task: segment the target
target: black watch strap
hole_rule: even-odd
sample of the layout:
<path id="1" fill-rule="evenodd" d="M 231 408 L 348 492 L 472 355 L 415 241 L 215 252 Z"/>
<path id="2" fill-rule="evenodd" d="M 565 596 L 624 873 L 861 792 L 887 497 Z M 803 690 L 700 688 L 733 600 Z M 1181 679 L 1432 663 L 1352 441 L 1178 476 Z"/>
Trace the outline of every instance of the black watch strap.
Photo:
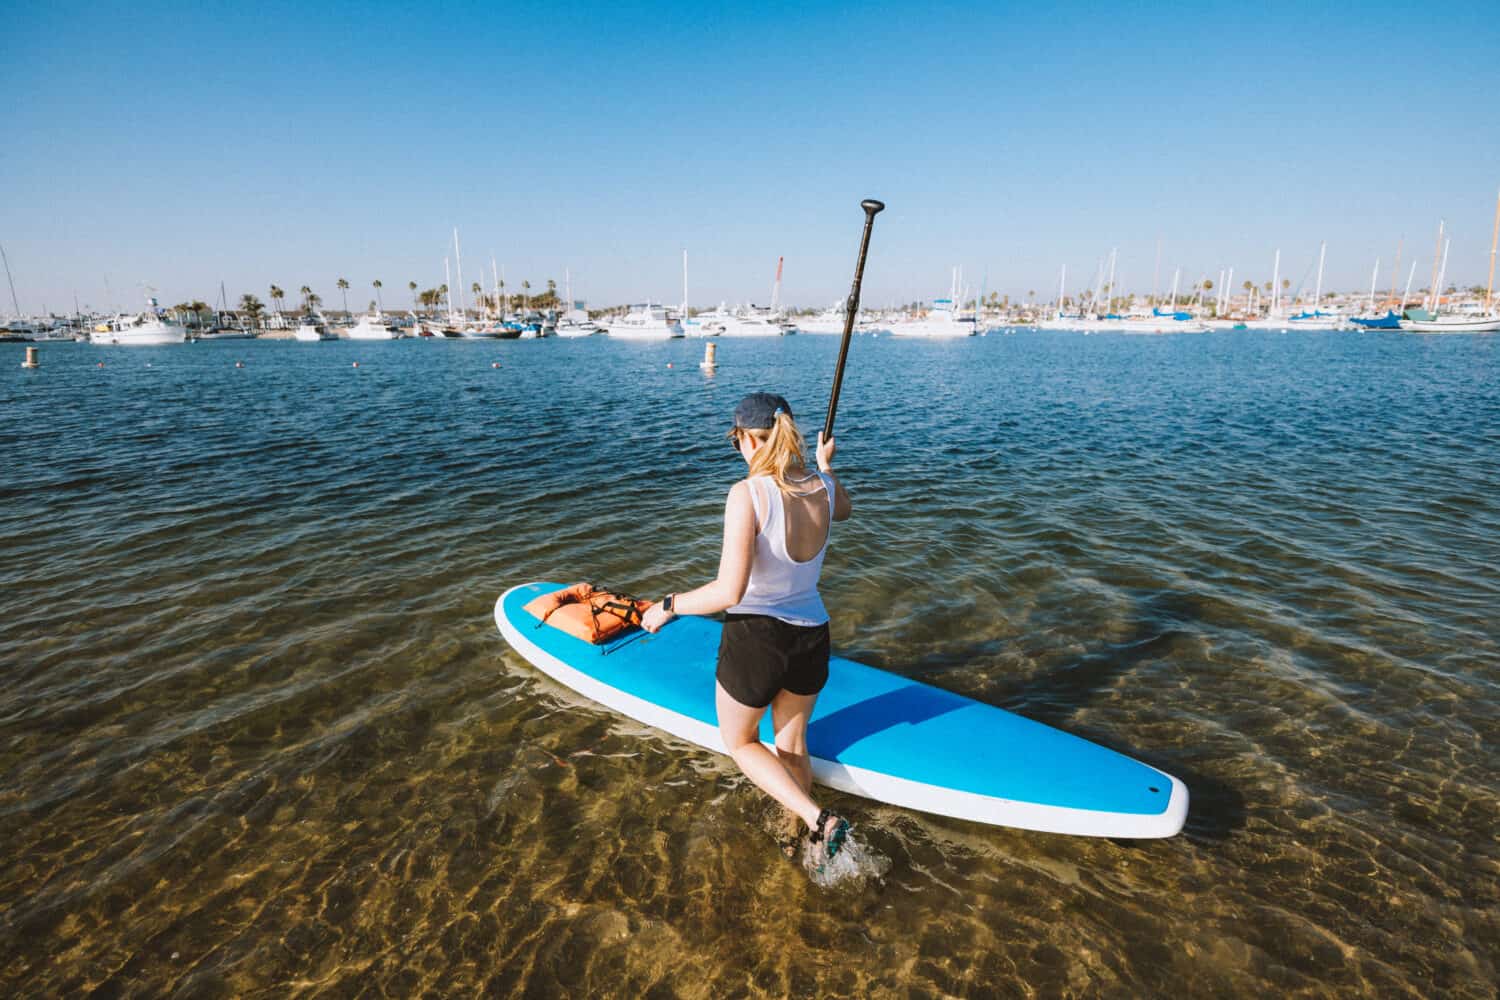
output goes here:
<path id="1" fill-rule="evenodd" d="M 662 604 L 663 610 L 669 614 L 675 614 L 674 606 L 676 594 L 670 593 L 663 598 Z"/>

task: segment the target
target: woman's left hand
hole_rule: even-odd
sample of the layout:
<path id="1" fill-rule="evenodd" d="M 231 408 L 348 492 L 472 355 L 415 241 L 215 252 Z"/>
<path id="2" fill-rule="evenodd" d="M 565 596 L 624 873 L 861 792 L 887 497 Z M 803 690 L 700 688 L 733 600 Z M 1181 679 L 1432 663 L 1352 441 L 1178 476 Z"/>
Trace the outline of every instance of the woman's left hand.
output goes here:
<path id="1" fill-rule="evenodd" d="M 666 611 L 660 601 L 651 605 L 644 614 L 642 620 L 642 628 L 649 633 L 656 633 L 667 623 L 677 616 Z"/>

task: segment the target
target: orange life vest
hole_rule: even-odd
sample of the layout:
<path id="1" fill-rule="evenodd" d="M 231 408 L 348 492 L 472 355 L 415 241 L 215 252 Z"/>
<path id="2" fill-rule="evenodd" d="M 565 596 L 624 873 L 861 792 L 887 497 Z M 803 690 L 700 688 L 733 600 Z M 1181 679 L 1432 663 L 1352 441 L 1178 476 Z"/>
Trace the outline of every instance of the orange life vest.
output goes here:
<path id="1" fill-rule="evenodd" d="M 537 597 L 525 605 L 525 610 L 543 622 L 593 644 L 603 643 L 631 628 L 639 626 L 644 612 L 652 602 L 597 588 L 586 581 Z"/>

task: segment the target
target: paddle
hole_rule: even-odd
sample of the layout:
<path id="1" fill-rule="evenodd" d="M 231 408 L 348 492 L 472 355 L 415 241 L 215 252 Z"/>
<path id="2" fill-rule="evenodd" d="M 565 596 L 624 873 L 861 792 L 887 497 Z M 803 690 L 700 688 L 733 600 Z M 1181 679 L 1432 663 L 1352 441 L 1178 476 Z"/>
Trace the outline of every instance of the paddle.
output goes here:
<path id="1" fill-rule="evenodd" d="M 846 305 L 846 314 L 842 340 L 832 386 L 823 433 L 823 440 L 831 440 L 844 369 L 859 305 L 862 277 L 875 215 L 886 207 L 882 202 L 871 199 L 862 201 L 861 206 L 866 215 L 852 286 Z"/>

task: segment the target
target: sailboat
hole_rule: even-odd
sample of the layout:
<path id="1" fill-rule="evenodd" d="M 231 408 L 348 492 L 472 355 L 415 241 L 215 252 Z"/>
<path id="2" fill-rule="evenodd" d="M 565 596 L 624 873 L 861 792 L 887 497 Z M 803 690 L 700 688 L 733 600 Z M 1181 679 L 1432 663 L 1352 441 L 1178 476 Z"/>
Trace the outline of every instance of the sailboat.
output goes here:
<path id="1" fill-rule="evenodd" d="M 1320 250 L 1313 307 L 1311 312 L 1304 309 L 1301 313 L 1288 318 L 1287 323 L 1290 328 L 1297 328 L 1327 330 L 1336 330 L 1348 328 L 1345 317 L 1338 313 L 1321 311 L 1321 291 L 1326 253 L 1326 241 L 1320 244 Z"/>
<path id="2" fill-rule="evenodd" d="M 1361 330 L 1400 330 L 1400 316 L 1388 308 L 1383 316 L 1375 316 L 1375 293 L 1380 261 L 1377 257 L 1372 273 L 1370 292 L 1366 309 L 1366 315 L 1350 317 L 1350 321 Z M 1398 247 L 1396 264 L 1393 268 L 1393 284 L 1399 267 L 1400 252 Z"/>
<path id="3" fill-rule="evenodd" d="M 1498 194 L 1489 263 L 1489 277 L 1483 310 L 1473 307 L 1444 315 L 1440 311 L 1442 295 L 1441 290 L 1446 274 L 1448 243 L 1443 244 L 1442 260 L 1433 287 L 1431 311 L 1409 311 L 1400 323 L 1402 331 L 1425 334 L 1491 332 L 1500 331 L 1500 316 L 1494 309 L 1494 275 L 1497 244 L 1500 244 L 1500 194 Z M 1439 237 L 1441 242 L 1442 226 L 1440 222 Z"/>

